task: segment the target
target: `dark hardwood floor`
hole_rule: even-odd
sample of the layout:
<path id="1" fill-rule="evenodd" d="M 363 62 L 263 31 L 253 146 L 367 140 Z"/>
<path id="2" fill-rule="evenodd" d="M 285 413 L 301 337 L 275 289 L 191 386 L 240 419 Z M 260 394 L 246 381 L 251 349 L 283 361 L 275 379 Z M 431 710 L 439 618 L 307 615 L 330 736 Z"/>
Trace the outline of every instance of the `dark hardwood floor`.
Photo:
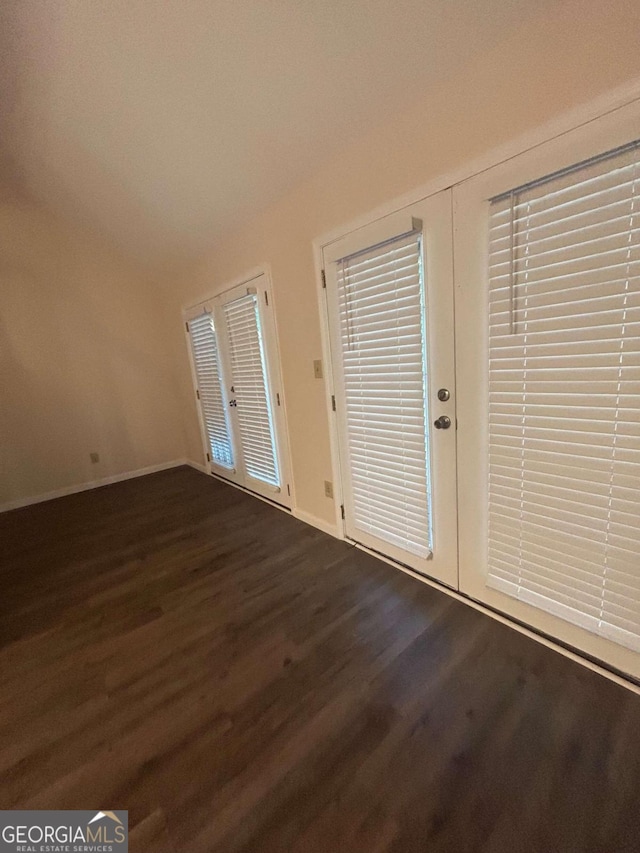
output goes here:
<path id="1" fill-rule="evenodd" d="M 546 853 L 640 851 L 640 697 L 389 566 L 201 473 L 180 468 L 0 515 L 0 808 L 128 809 L 132 851 L 153 853 L 258 852 L 383 853 L 492 851 Z"/>

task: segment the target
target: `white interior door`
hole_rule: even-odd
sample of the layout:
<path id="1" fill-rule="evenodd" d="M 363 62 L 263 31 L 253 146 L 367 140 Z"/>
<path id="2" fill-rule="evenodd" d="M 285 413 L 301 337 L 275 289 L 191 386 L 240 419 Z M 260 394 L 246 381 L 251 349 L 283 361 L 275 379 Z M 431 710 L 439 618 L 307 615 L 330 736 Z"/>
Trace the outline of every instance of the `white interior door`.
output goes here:
<path id="1" fill-rule="evenodd" d="M 446 190 L 400 213 L 389 216 L 323 248 L 343 499 L 345 536 L 455 588 L 457 584 L 455 390 L 451 224 L 451 193 Z"/>
<path id="2" fill-rule="evenodd" d="M 271 291 L 267 275 L 263 273 L 242 284 L 187 312 L 187 324 L 203 437 L 212 472 L 286 507 L 291 505 L 286 423 Z"/>

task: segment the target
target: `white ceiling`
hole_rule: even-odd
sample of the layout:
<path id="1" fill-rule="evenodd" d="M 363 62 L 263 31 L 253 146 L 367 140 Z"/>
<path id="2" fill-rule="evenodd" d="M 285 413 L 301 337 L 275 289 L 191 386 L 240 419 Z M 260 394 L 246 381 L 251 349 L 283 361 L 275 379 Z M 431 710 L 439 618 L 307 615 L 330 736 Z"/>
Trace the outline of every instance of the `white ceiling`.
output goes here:
<path id="1" fill-rule="evenodd" d="M 269 203 L 343 146 L 451 74 L 489 43 L 506 37 L 540 3 L 529 0 L 178 0 L 3 0 L 1 23 L 6 43 L 2 56 L 5 155 L 30 192 L 61 213 L 83 219 L 106 234 L 134 258 L 156 270 L 192 259 L 212 244 L 218 234 Z"/>

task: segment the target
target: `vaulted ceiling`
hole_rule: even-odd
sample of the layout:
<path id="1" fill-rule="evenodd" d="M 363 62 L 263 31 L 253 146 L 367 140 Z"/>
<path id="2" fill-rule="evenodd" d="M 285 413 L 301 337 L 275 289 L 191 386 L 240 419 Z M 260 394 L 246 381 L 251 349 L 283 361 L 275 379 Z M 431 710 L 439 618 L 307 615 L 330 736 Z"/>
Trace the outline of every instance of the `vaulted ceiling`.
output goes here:
<path id="1" fill-rule="evenodd" d="M 2 90 L 4 163 L 31 194 L 60 213 L 85 220 L 151 270 L 191 260 L 213 243 L 217 236 L 275 199 L 343 146 L 444 80 L 485 47 L 525 25 L 533 6 L 539 14 L 543 0 L 183 0 L 2 0 Z"/>

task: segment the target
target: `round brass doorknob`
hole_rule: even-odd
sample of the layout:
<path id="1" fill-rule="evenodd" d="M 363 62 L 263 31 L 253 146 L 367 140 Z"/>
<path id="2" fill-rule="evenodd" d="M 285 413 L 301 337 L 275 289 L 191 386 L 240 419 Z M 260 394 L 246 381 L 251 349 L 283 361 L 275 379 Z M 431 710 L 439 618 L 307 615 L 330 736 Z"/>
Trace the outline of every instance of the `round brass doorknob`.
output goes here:
<path id="1" fill-rule="evenodd" d="M 443 415 L 434 421 L 434 426 L 438 429 L 449 429 L 451 425 L 451 420 L 447 415 Z"/>

